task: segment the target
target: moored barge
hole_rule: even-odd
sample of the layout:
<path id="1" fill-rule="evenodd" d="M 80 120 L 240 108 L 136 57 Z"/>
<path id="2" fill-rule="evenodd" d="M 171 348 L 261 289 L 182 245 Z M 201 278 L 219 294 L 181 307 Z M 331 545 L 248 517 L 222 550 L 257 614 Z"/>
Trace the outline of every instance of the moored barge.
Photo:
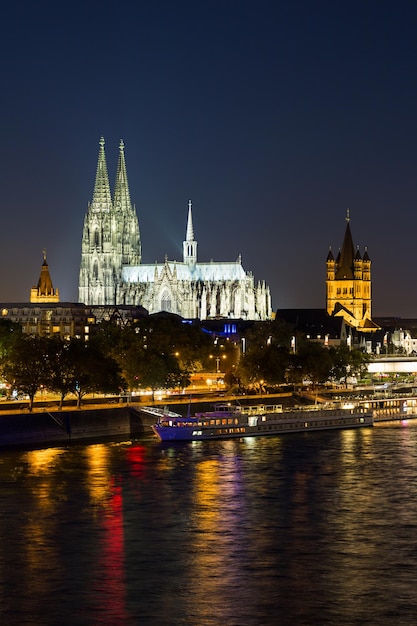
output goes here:
<path id="1" fill-rule="evenodd" d="M 361 405 L 332 405 L 326 408 L 313 407 L 288 410 L 284 411 L 281 405 L 233 406 L 226 404 L 216 404 L 213 411 L 197 413 L 193 416 L 184 417 L 179 414 L 156 407 L 143 407 L 141 410 L 156 417 L 156 421 L 151 427 L 161 441 L 191 441 L 259 436 L 320 430 L 343 429 L 364 427 L 373 425 L 373 411 Z"/>

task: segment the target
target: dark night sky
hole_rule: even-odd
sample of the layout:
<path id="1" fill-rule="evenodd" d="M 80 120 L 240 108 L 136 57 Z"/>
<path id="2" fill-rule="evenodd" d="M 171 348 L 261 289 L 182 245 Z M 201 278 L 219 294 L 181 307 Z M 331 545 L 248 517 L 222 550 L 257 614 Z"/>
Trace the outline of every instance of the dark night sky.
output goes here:
<path id="1" fill-rule="evenodd" d="M 52 278 L 63 301 L 77 301 L 82 225 L 88 202 L 92 199 L 100 135 L 105 137 L 110 180 L 113 187 L 120 137 L 124 140 L 131 195 L 139 216 L 144 264 L 166 257 L 181 260 L 189 197 L 193 202 L 194 228 L 200 261 L 234 261 L 241 252 L 244 268 L 271 286 L 273 308 L 325 307 L 325 261 L 330 244 L 336 254 L 344 236 L 346 208 L 350 208 L 352 236 L 362 252 L 367 245 L 373 272 L 373 314 L 417 317 L 417 239 L 416 180 L 417 158 L 417 5 L 416 1 L 224 0 L 38 2 L 17 0 L 2 6 L 0 31 L 1 109 L 0 179 L 1 183 L 0 302 L 28 301 L 31 286 L 37 283 L 45 247 Z"/>

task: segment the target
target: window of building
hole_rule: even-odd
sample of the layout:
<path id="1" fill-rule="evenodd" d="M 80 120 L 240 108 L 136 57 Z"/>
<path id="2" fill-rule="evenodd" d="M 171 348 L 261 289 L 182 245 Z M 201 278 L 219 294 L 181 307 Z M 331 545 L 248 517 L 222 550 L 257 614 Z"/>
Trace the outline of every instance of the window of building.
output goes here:
<path id="1" fill-rule="evenodd" d="M 161 310 L 163 311 L 172 312 L 172 303 L 171 299 L 170 294 L 167 289 L 165 290 L 162 295 L 161 302 Z"/>

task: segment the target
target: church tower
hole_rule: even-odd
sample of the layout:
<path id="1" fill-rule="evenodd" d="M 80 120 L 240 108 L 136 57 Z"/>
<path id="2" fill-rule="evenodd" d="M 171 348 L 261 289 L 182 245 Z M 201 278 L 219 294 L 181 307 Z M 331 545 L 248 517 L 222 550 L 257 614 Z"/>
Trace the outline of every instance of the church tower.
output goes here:
<path id="1" fill-rule="evenodd" d="M 327 314 L 335 316 L 342 316 L 348 324 L 364 332 L 371 332 L 377 330 L 378 326 L 371 320 L 371 262 L 366 248 L 362 257 L 358 247 L 355 253 L 350 226 L 350 217 L 348 208 L 346 218 L 346 228 L 342 248 L 335 260 L 330 248 L 326 261 L 326 302 Z"/>
<path id="2" fill-rule="evenodd" d="M 93 197 L 84 221 L 79 282 L 79 301 L 91 305 L 117 305 L 119 287 L 121 282 L 122 266 L 137 265 L 141 262 L 141 250 L 139 228 L 136 212 L 131 203 L 126 170 L 123 140 L 119 146 L 119 154 L 114 197 L 113 202 L 111 194 L 104 147 L 105 143 L 102 136 L 100 144 L 97 169 Z"/>
<path id="3" fill-rule="evenodd" d="M 46 250 L 43 251 L 44 258 L 39 279 L 37 285 L 32 287 L 30 293 L 30 302 L 35 303 L 50 303 L 54 302 L 55 303 L 59 302 L 59 293 L 58 289 L 54 289 L 50 275 L 48 264 L 46 258 Z"/>
<path id="4" fill-rule="evenodd" d="M 119 155 L 114 194 L 114 215 L 118 232 L 117 253 L 121 255 L 121 264 L 130 266 L 141 264 L 141 245 L 139 227 L 135 207 L 132 207 L 127 177 L 124 150 L 124 143 L 121 139 L 119 146 Z"/>

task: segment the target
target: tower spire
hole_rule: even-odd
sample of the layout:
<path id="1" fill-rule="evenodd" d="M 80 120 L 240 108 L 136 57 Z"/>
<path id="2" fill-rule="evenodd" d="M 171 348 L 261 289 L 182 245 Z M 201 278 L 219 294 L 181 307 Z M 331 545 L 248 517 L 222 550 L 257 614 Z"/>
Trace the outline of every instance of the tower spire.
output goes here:
<path id="1" fill-rule="evenodd" d="M 192 218 L 192 203 L 190 199 L 188 202 L 188 213 L 186 235 L 186 239 L 183 243 L 183 257 L 184 263 L 187 263 L 189 267 L 193 270 L 195 267 L 197 260 L 197 242 L 194 237 L 193 223 Z"/>
<path id="2" fill-rule="evenodd" d="M 54 289 L 50 275 L 46 255 L 46 251 L 45 248 L 42 252 L 43 256 L 43 262 L 41 268 L 40 276 L 37 285 L 31 288 L 30 297 L 30 302 L 59 302 L 59 293 L 58 289 Z"/>
<path id="3" fill-rule="evenodd" d="M 105 210 L 110 212 L 112 205 L 112 201 L 105 154 L 104 146 L 106 145 L 103 137 L 101 136 L 99 144 L 100 145 L 95 183 L 92 203 L 90 208 L 95 211 Z"/>
<path id="4" fill-rule="evenodd" d="M 139 225 L 135 209 L 132 207 L 128 181 L 124 150 L 124 143 L 121 138 L 119 145 L 119 154 L 114 195 L 114 218 L 116 221 L 115 230 L 120 234 L 119 243 L 122 247 L 122 265 L 136 265 L 141 263 L 141 243 L 140 238 Z"/>
<path id="5" fill-rule="evenodd" d="M 192 216 L 192 202 L 190 199 L 188 202 L 188 218 L 187 223 L 186 240 L 189 241 L 194 241 L 194 234 Z"/>
<path id="6" fill-rule="evenodd" d="M 341 251 L 340 258 L 338 261 L 338 268 L 336 274 L 336 279 L 353 279 L 354 275 L 353 270 L 353 263 L 355 255 L 353 241 L 351 233 L 349 209 L 347 209 L 346 222 L 346 229 Z"/>
<path id="7" fill-rule="evenodd" d="M 117 211 L 121 211 L 122 213 L 131 212 L 132 208 L 128 183 L 125 159 L 124 150 L 124 143 L 121 138 L 119 145 L 119 154 L 115 185 L 114 200 L 114 206 Z"/>

